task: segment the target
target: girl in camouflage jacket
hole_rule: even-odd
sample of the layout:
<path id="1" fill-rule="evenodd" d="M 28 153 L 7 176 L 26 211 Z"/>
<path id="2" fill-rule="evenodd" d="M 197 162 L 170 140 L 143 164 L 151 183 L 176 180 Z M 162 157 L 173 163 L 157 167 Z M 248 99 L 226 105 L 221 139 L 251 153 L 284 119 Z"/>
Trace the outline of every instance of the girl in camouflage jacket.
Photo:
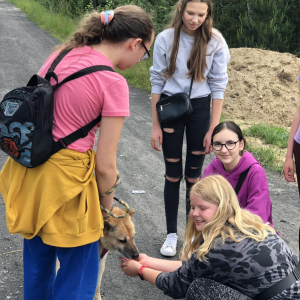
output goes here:
<path id="1" fill-rule="evenodd" d="M 273 228 L 263 222 L 260 217 L 246 210 L 240 208 L 235 192 L 229 183 L 221 175 L 214 175 L 202 179 L 193 186 L 190 193 L 191 209 L 187 228 L 184 237 L 185 242 L 180 254 L 181 261 L 173 261 L 158 259 L 141 254 L 137 260 L 128 260 L 121 258 L 121 268 L 128 276 L 135 276 L 139 274 L 141 278 L 155 285 L 167 295 L 175 299 L 185 298 L 192 282 L 197 279 L 202 278 L 213 281 L 225 288 L 229 287 L 242 294 L 241 299 L 254 298 L 286 277 L 295 269 L 299 261 L 297 257 L 282 239 L 278 236 Z M 300 299 L 300 281 L 295 279 L 291 285 L 269 299 L 275 300 L 284 299 Z M 204 299 L 225 299 L 216 291 L 210 291 L 211 296 Z M 228 299 L 233 299 L 229 295 Z"/>

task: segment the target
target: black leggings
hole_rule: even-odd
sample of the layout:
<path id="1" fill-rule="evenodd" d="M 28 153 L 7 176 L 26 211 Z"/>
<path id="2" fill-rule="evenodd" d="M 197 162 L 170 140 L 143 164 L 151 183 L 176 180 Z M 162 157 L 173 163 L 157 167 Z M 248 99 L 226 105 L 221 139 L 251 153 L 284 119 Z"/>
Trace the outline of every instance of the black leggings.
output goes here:
<path id="1" fill-rule="evenodd" d="M 165 175 L 170 178 L 178 178 L 178 182 L 171 182 L 165 178 L 164 197 L 165 209 L 167 228 L 167 233 L 177 233 L 177 218 L 179 202 L 179 194 L 180 180 L 183 176 L 182 150 L 184 133 L 186 131 L 186 142 L 187 146 L 186 153 L 185 169 L 184 174 L 185 178 L 197 178 L 201 176 L 202 168 L 205 156 L 206 155 L 198 155 L 191 153 L 197 151 L 204 151 L 203 142 L 205 136 L 209 128 L 210 122 L 210 95 L 206 97 L 191 99 L 193 109 L 193 113 L 187 121 L 183 119 L 163 124 L 161 124 L 163 135 L 163 141 L 162 146 L 165 163 Z M 186 196 L 187 206 L 186 210 L 188 215 L 189 209 L 188 191 L 192 185 L 186 180 L 187 198 Z M 179 159 L 179 162 L 170 162 L 166 159 Z M 165 97 L 164 93 L 161 98 Z"/>
<path id="2" fill-rule="evenodd" d="M 293 151 L 295 160 L 296 170 L 297 180 L 299 195 L 300 197 L 300 144 L 299 144 L 295 141 L 294 140 Z M 299 229 L 299 238 L 298 242 L 299 252 L 300 250 L 300 227 Z"/>

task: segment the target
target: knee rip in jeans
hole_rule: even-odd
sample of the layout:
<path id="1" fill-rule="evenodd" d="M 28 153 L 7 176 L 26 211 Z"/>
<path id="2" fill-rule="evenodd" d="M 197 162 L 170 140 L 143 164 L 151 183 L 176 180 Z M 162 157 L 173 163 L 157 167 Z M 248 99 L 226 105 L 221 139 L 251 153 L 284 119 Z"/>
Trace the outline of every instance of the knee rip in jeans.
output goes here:
<path id="1" fill-rule="evenodd" d="M 166 179 L 169 181 L 173 182 L 177 182 L 181 180 L 181 178 L 173 178 L 166 176 Z M 180 161 L 180 159 L 174 159 L 166 158 L 166 160 L 172 163 L 175 163 Z"/>
<path id="2" fill-rule="evenodd" d="M 163 128 L 163 131 L 167 133 L 174 133 L 175 130 L 172 128 Z"/>
<path id="3" fill-rule="evenodd" d="M 200 179 L 200 177 L 194 178 L 185 177 L 186 181 L 190 182 L 188 183 L 193 183 L 193 184 L 199 181 Z"/>
<path id="4" fill-rule="evenodd" d="M 167 161 L 173 163 L 179 162 L 180 160 L 180 159 L 166 158 Z"/>
<path id="5" fill-rule="evenodd" d="M 174 178 L 166 176 L 165 176 L 168 181 L 173 182 L 177 182 L 181 180 L 181 178 Z"/>

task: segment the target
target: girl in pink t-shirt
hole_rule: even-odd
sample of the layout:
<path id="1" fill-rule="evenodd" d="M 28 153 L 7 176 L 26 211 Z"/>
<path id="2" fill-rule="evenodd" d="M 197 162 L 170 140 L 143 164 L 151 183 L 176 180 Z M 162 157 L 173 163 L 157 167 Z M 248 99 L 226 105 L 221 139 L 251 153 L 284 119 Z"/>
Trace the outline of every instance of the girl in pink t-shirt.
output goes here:
<path id="1" fill-rule="evenodd" d="M 23 257 L 24 265 L 24 300 L 57 299 L 78 299 L 91 300 L 94 296 L 97 282 L 99 259 L 98 239 L 103 236 L 103 216 L 107 210 L 111 210 L 114 193 L 107 193 L 116 183 L 117 177 L 116 154 L 124 119 L 129 113 L 129 90 L 125 79 L 116 72 L 103 71 L 92 73 L 63 84 L 54 94 L 54 110 L 53 135 L 55 140 L 65 137 L 95 119 L 101 114 L 102 118 L 101 123 L 94 127 L 85 138 L 80 139 L 55 154 L 47 161 L 36 168 L 28 169 L 9 159 L 0 174 L 0 191 L 6 204 L 14 202 L 15 224 L 15 232 L 25 237 Z M 79 70 L 96 65 L 105 65 L 112 68 L 117 67 L 121 70 L 127 69 L 144 59 L 150 57 L 149 50 L 154 40 L 154 26 L 151 19 L 144 10 L 137 6 L 129 5 L 117 8 L 113 11 L 108 11 L 99 13 L 95 11 L 86 17 L 82 26 L 69 41 L 65 43 L 49 57 L 39 71 L 40 75 L 44 77 L 52 63 L 61 50 L 71 50 L 59 63 L 54 71 L 58 77 L 58 82 Z M 94 152 L 95 130 L 100 127 L 96 153 Z M 55 263 L 57 256 L 61 266 L 56 276 Z M 22 204 L 26 202 L 26 209 L 22 211 Z M 101 212 L 99 200 L 99 193 L 101 206 L 105 210 Z M 50 81 L 54 86 L 56 81 Z M 10 198 L 13 193 L 15 199 Z"/>

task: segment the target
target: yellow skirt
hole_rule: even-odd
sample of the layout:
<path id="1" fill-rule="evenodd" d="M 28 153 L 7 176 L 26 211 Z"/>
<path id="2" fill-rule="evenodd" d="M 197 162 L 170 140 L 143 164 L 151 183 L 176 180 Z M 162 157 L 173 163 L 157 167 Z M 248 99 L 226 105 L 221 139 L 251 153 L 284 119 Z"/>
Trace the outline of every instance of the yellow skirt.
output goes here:
<path id="1" fill-rule="evenodd" d="M 64 149 L 53 155 L 46 163 L 31 169 L 24 167 L 9 157 L 0 174 L 0 190 L 6 206 L 6 216 L 7 226 L 10 233 L 20 233 L 25 239 L 30 239 L 39 234 L 45 244 L 60 247 L 76 247 L 97 241 L 103 234 L 103 219 L 100 206 L 97 186 L 94 173 L 95 167 L 95 152 L 91 149 L 85 153 Z"/>

